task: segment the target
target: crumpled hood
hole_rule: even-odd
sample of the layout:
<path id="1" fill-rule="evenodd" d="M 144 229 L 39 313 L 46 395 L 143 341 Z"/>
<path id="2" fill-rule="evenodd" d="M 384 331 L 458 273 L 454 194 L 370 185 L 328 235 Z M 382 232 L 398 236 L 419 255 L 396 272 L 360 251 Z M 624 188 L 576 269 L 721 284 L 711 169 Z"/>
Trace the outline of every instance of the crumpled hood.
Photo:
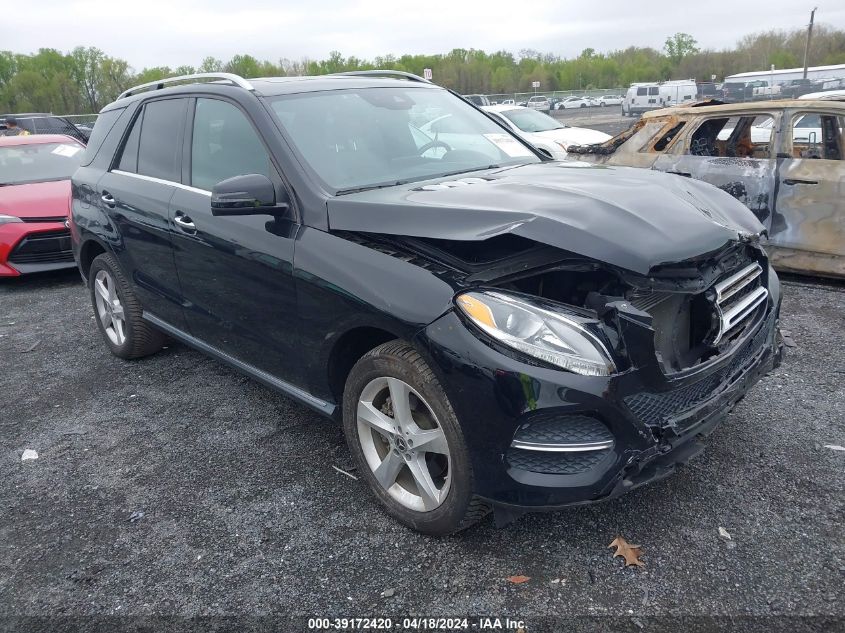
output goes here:
<path id="1" fill-rule="evenodd" d="M 551 162 L 469 174 L 420 183 L 333 197 L 328 203 L 330 229 L 452 240 L 484 240 L 507 232 L 642 274 L 657 265 L 678 262 L 715 251 L 732 242 L 758 235 L 765 229 L 746 207 L 726 193 L 706 183 L 679 176 L 635 168 Z"/>

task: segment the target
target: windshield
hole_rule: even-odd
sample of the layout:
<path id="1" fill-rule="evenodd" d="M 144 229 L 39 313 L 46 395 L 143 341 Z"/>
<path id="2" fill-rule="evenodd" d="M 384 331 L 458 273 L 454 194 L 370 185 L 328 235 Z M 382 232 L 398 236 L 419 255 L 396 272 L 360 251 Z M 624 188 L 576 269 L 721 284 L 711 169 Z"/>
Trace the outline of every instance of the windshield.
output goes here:
<path id="1" fill-rule="evenodd" d="M 72 143 L 33 143 L 28 144 L 0 147 L 0 185 L 11 185 L 70 179 L 79 164 L 84 148 L 80 145 Z"/>
<path id="2" fill-rule="evenodd" d="M 516 127 L 525 132 L 542 132 L 564 128 L 564 126 L 550 116 L 536 110 L 530 109 L 515 109 L 505 111 L 500 113 L 516 125 Z"/>
<path id="3" fill-rule="evenodd" d="M 340 193 L 417 181 L 500 166 L 539 162 L 539 158 L 525 145 L 466 102 L 441 89 L 382 87 L 362 89 L 347 89 L 280 96 L 269 100 L 273 111 L 307 165 L 326 185 Z"/>

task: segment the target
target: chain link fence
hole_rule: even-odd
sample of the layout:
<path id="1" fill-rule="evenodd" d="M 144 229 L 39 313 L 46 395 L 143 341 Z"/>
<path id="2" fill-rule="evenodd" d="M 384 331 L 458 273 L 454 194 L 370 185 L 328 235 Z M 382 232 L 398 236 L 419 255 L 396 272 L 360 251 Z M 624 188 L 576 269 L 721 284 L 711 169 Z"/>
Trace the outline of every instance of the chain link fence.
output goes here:
<path id="1" fill-rule="evenodd" d="M 579 97 L 584 96 L 594 97 L 596 98 L 607 95 L 624 95 L 626 89 L 620 88 L 614 89 L 571 90 L 559 91 L 548 91 L 526 92 L 491 94 L 485 95 L 492 102 L 501 103 L 512 100 L 515 104 L 527 101 L 531 96 L 544 96 L 548 98 L 561 100 L 571 96 Z"/>

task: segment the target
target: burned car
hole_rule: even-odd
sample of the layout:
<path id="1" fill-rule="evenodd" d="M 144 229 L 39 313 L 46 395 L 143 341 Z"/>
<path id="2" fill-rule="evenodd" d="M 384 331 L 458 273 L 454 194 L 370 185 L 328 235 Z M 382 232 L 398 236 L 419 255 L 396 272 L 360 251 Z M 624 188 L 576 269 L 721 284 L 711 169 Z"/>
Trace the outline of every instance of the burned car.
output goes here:
<path id="1" fill-rule="evenodd" d="M 652 169 L 708 182 L 729 193 L 748 207 L 767 229 L 766 248 L 776 269 L 792 272 L 837 277 L 845 277 L 845 135 L 845 102 L 791 100 L 730 105 L 699 104 L 648 112 L 629 130 L 602 144 L 570 149 L 569 158 L 607 165 L 625 165 Z"/>
<path id="2" fill-rule="evenodd" d="M 102 111 L 73 184 L 71 227 L 74 255 L 90 293 L 98 328 L 109 351 L 126 360 L 156 353 L 170 336 L 341 423 L 361 478 L 391 517 L 427 534 L 447 534 L 467 527 L 492 510 L 501 524 L 524 512 L 606 500 L 667 475 L 702 449 L 701 441 L 781 356 L 777 331 L 780 285 L 759 242 L 764 227 L 741 203 L 708 184 L 636 169 L 570 164 L 549 159 L 460 97 L 410 74 L 367 72 L 354 75 L 245 80 L 235 75 L 213 74 L 168 79 L 130 90 Z M 430 120 L 449 120 L 448 133 L 424 132 Z"/>

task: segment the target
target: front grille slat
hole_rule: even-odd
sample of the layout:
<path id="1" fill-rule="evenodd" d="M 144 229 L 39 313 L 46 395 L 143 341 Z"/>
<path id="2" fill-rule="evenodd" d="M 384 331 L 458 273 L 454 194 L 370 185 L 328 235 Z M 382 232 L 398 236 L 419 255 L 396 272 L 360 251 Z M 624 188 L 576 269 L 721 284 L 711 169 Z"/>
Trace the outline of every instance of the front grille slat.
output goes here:
<path id="1" fill-rule="evenodd" d="M 761 285 L 762 268 L 759 263 L 754 262 L 733 275 L 719 282 L 714 285 L 715 303 L 719 319 L 719 327 L 712 342 L 714 346 L 731 335 L 741 326 L 747 325 L 749 320 L 754 314 L 757 308 L 764 302 L 768 295 L 768 290 Z"/>
<path id="2" fill-rule="evenodd" d="M 31 264 L 64 263 L 73 262 L 73 256 L 69 230 L 58 230 L 38 233 L 26 236 L 12 251 L 8 259 L 12 264 Z"/>
<path id="3" fill-rule="evenodd" d="M 25 217 L 19 218 L 25 223 L 63 223 L 68 219 L 67 216 L 49 216 L 47 217 Z"/>
<path id="4" fill-rule="evenodd" d="M 762 267 L 756 262 L 747 266 L 735 274 L 722 281 L 715 284 L 716 299 L 719 304 L 726 302 L 730 297 L 739 292 L 745 287 L 762 274 Z"/>

